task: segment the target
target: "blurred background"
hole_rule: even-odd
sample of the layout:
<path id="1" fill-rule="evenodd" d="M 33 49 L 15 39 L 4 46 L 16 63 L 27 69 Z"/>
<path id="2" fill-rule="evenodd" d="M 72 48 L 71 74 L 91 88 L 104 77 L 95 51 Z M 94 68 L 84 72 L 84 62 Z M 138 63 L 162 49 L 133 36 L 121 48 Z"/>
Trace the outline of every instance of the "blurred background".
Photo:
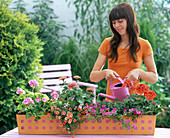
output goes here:
<path id="1" fill-rule="evenodd" d="M 36 66 L 59 64 L 71 64 L 72 71 L 73 75 L 80 75 L 83 81 L 90 82 L 89 76 L 98 54 L 98 49 L 103 40 L 107 37 L 112 36 L 109 26 L 109 21 L 108 16 L 111 9 L 120 2 L 127 2 L 132 6 L 136 14 L 137 21 L 140 26 L 140 37 L 146 39 L 151 43 L 154 53 L 154 57 L 159 77 L 158 83 L 152 84 L 147 84 L 157 93 L 157 97 L 160 99 L 163 110 L 157 117 L 156 127 L 166 127 L 170 128 L 170 67 L 169 63 L 170 59 L 169 55 L 170 49 L 170 25 L 170 0 L 94 0 L 15 0 L 0 0 L 2 20 L 0 22 L 1 33 L 0 58 L 0 95 L 0 134 L 17 127 L 15 116 L 16 112 L 15 93 L 18 87 L 28 88 L 27 83 L 31 78 L 36 78 L 35 75 L 38 70 L 35 70 Z M 103 80 L 95 84 L 98 84 L 97 93 L 101 92 L 105 93 L 106 89 L 106 80 Z M 145 66 L 142 64 L 142 69 L 146 70 Z M 8 44 L 1 40 L 8 40 Z M 140 83 L 146 83 L 142 79 Z M 103 67 L 107 69 L 107 64 Z"/>

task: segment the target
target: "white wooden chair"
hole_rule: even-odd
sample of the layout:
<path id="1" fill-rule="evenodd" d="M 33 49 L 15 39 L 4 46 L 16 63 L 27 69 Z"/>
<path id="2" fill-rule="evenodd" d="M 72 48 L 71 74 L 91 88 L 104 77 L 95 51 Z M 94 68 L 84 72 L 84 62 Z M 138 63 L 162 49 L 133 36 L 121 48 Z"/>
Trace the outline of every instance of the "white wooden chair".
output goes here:
<path id="1" fill-rule="evenodd" d="M 62 89 L 62 87 L 63 81 L 58 79 L 61 77 L 67 77 L 66 82 L 66 83 L 70 83 L 73 82 L 71 69 L 71 65 L 69 64 L 59 64 L 57 65 L 43 65 L 43 70 L 42 68 L 43 73 L 40 73 L 39 76 L 40 79 L 43 79 L 42 86 L 43 84 L 43 88 L 40 89 L 40 92 L 43 93 L 52 92 L 52 90 L 57 91 L 61 91 Z M 93 88 L 94 92 L 94 98 L 93 102 L 96 103 L 96 89 L 98 86 L 98 85 L 82 82 L 78 82 L 78 86 L 79 85 L 90 87 Z"/>

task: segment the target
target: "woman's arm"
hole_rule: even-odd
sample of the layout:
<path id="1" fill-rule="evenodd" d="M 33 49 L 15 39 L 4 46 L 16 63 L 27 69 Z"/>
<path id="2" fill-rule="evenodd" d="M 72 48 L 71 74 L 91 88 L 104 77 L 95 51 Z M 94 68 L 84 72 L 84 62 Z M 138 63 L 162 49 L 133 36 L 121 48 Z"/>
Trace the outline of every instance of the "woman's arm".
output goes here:
<path id="1" fill-rule="evenodd" d="M 115 79 L 116 79 L 115 76 L 119 76 L 115 71 L 108 69 L 106 69 L 102 70 L 103 67 L 106 61 L 107 57 L 101 53 L 99 53 L 98 57 L 95 63 L 91 73 L 90 76 L 90 80 L 93 82 L 97 82 L 105 78 L 107 80 L 111 81 Z"/>
<path id="2" fill-rule="evenodd" d="M 144 62 L 147 69 L 147 72 L 142 70 L 140 70 L 140 76 L 139 77 L 143 79 L 145 81 L 149 83 L 156 83 L 158 80 L 158 76 L 156 67 L 153 56 L 153 53 L 149 55 L 144 58 Z"/>
<path id="3" fill-rule="evenodd" d="M 149 83 L 156 83 L 158 81 L 158 77 L 156 68 L 153 56 L 153 54 L 149 54 L 151 55 L 147 55 L 144 59 L 144 62 L 147 69 L 147 71 L 141 70 L 143 69 L 134 69 L 128 73 L 127 78 L 128 79 L 133 80 L 131 81 L 135 82 L 139 79 L 137 78 L 140 78 Z"/>

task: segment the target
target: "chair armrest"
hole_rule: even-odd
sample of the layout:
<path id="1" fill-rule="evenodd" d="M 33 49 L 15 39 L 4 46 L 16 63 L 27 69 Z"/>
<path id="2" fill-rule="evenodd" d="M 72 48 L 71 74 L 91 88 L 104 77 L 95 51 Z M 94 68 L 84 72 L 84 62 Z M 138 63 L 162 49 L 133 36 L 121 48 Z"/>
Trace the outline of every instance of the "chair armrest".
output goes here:
<path id="1" fill-rule="evenodd" d="M 99 85 L 89 83 L 83 82 L 77 82 L 78 85 L 87 86 L 88 87 L 97 88 L 98 86 Z"/>
<path id="2" fill-rule="evenodd" d="M 55 91 L 55 90 L 47 86 L 44 86 L 41 88 L 53 91 Z"/>

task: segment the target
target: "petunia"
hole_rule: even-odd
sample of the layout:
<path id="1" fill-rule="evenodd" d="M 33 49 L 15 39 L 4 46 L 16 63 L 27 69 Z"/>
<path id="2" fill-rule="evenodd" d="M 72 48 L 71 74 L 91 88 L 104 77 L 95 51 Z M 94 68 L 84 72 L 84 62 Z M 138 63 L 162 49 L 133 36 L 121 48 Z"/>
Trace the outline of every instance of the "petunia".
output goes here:
<path id="1" fill-rule="evenodd" d="M 48 101 L 44 96 L 42 99 L 43 102 L 47 102 Z"/>
<path id="2" fill-rule="evenodd" d="M 38 96 L 36 99 L 36 102 L 39 102 L 41 100 Z"/>

